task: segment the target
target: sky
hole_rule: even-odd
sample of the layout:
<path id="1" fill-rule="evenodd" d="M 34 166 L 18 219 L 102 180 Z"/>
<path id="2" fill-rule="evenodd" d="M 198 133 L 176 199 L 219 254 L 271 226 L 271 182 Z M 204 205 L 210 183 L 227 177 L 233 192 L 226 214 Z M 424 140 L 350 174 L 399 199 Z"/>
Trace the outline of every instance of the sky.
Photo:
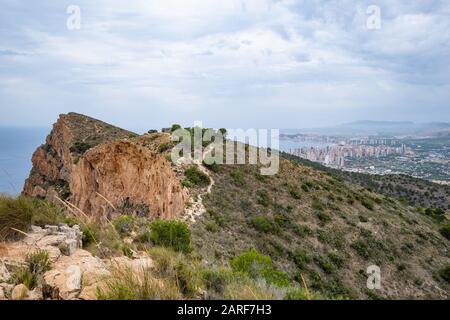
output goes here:
<path id="1" fill-rule="evenodd" d="M 205 126 L 236 128 L 296 128 L 325 126 L 364 119 L 426 122 L 433 121 L 450 121 L 450 1 L 423 1 L 373 0 L 369 1 L 333 0 L 129 0 L 43 0 L 37 1 L 1 0 L 0 27 L 0 126 L 45 127 L 56 121 L 58 114 L 72 111 L 86 114 L 129 129 L 140 130 L 165 127 L 173 123 L 189 125 L 201 120 Z"/>

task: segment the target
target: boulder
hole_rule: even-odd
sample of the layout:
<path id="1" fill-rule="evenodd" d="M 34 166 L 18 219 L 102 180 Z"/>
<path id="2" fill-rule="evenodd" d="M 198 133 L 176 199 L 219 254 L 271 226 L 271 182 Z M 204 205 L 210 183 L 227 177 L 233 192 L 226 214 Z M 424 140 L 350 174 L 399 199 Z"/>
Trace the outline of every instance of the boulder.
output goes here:
<path id="1" fill-rule="evenodd" d="M 42 300 L 42 289 L 40 288 L 35 288 L 35 289 L 29 292 L 27 300 Z"/>
<path id="2" fill-rule="evenodd" d="M 97 300 L 98 289 L 106 289 L 106 281 L 111 275 L 110 271 L 106 269 L 94 268 L 96 269 L 90 269 L 86 270 L 83 274 L 82 281 L 82 290 L 78 298 L 82 300 Z"/>
<path id="3" fill-rule="evenodd" d="M 61 253 L 67 256 L 71 256 L 78 248 L 78 244 L 77 240 L 73 239 L 65 239 L 59 246 L 59 250 L 60 248 Z"/>
<path id="4" fill-rule="evenodd" d="M 76 265 L 72 265 L 64 269 L 53 269 L 44 274 L 43 293 L 43 297 L 46 299 L 69 300 L 76 299 L 81 289 L 81 281 L 82 273 L 80 267 Z"/>
<path id="5" fill-rule="evenodd" d="M 78 248 L 71 256 L 61 256 L 59 260 L 54 264 L 52 269 L 44 274 L 43 281 L 43 298 L 47 299 L 70 300 L 79 298 L 83 288 L 95 285 L 103 275 L 109 274 L 103 261 L 93 256 L 88 252 Z M 82 296 L 88 296 L 87 290 Z"/>
<path id="6" fill-rule="evenodd" d="M 29 290 L 24 284 L 20 284 L 16 286 L 15 286 L 13 290 L 12 289 L 11 298 L 13 300 L 24 300 L 28 298 L 29 294 Z"/>

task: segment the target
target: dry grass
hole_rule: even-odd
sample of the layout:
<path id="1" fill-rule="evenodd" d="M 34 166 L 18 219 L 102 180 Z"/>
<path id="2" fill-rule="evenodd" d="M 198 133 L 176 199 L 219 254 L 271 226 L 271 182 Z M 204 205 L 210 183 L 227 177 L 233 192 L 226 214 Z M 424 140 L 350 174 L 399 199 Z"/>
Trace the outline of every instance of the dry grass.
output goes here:
<path id="1" fill-rule="evenodd" d="M 60 222 L 62 218 L 61 210 L 55 206 L 44 201 L 22 197 L 14 198 L 2 195 L 0 195 L 0 241 L 5 241 L 17 240 L 23 237 L 24 233 L 28 232 L 31 225 L 43 225 L 56 222 Z"/>
<path id="2" fill-rule="evenodd" d="M 179 289 L 174 281 L 157 279 L 152 272 L 148 270 L 142 270 L 142 272 L 137 273 L 128 267 L 115 267 L 110 278 L 106 281 L 104 289 L 98 289 L 98 298 L 102 300 L 172 300 L 181 299 L 182 297 Z"/>

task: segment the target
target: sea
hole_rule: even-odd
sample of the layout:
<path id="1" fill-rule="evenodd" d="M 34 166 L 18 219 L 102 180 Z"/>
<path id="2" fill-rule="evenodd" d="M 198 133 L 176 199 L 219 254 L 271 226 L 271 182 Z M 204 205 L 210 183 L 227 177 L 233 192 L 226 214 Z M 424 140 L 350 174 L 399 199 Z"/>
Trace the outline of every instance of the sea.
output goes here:
<path id="1" fill-rule="evenodd" d="M 30 172 L 32 164 L 31 161 L 32 155 L 38 146 L 44 143 L 45 139 L 51 128 L 14 128 L 0 127 L 0 193 L 15 196 L 19 195 L 23 188 L 24 183 Z"/>

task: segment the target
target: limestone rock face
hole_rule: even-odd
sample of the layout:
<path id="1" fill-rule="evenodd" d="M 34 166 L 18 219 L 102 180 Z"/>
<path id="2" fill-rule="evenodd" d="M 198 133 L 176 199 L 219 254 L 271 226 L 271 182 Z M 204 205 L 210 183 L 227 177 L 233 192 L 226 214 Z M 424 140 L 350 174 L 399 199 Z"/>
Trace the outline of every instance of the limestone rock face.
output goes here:
<path id="1" fill-rule="evenodd" d="M 175 218 L 182 214 L 188 198 L 171 164 L 157 148 L 145 145 L 143 137 L 82 115 L 72 113 L 65 115 L 61 115 L 47 139 L 45 144 L 38 148 L 32 157 L 33 167 L 24 187 L 23 195 L 47 199 L 53 202 L 60 202 L 56 197 L 68 201 L 90 215 L 101 217 L 115 214 L 132 213 L 143 216 L 166 218 Z M 71 244 L 67 243 L 65 249 L 70 250 Z M 156 139 L 163 134 L 154 133 Z M 169 135 L 164 134 L 164 138 L 168 139 Z"/>
<path id="2" fill-rule="evenodd" d="M 73 169 L 70 184 L 70 189 L 73 194 L 73 201 L 84 211 L 97 215 L 105 215 L 110 208 L 104 198 L 108 199 L 117 207 L 134 206 L 136 214 L 144 216 L 150 215 L 165 218 L 172 218 L 177 216 L 184 210 L 184 197 L 182 187 L 173 170 L 170 163 L 162 156 L 132 142 L 120 140 L 115 142 L 100 145 L 88 151 Z M 122 208 L 126 211 L 130 208 Z"/>

